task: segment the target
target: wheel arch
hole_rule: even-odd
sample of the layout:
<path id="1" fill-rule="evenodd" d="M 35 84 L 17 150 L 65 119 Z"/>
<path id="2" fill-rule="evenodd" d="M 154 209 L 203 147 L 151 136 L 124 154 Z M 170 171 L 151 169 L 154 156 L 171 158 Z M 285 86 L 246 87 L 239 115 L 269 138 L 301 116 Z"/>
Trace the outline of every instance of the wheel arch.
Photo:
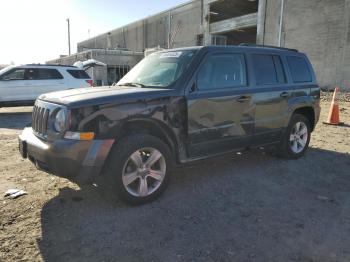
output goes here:
<path id="1" fill-rule="evenodd" d="M 294 110 L 291 115 L 290 118 L 295 114 L 299 114 L 303 115 L 310 121 L 311 127 L 311 132 L 314 131 L 316 119 L 315 112 L 314 108 L 311 106 L 304 106 L 294 109 Z"/>
<path id="2" fill-rule="evenodd" d="M 171 152 L 176 161 L 178 160 L 179 152 L 178 150 L 179 148 L 175 133 L 167 125 L 156 119 L 142 118 L 135 118 L 127 121 L 122 124 L 113 134 L 115 140 L 115 144 L 122 139 L 130 135 L 141 134 L 148 134 L 156 137 L 160 139 L 168 145 Z"/>

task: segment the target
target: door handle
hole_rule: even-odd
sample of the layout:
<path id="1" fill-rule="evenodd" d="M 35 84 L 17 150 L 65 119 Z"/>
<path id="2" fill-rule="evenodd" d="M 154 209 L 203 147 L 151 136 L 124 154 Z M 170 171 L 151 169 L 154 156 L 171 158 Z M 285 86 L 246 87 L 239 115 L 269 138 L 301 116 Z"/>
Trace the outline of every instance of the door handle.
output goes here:
<path id="1" fill-rule="evenodd" d="M 289 95 L 289 93 L 287 92 L 282 92 L 280 95 L 280 97 L 287 98 Z"/>
<path id="2" fill-rule="evenodd" d="M 237 98 L 236 101 L 241 103 L 244 102 L 248 101 L 252 98 L 248 96 L 241 96 Z"/>

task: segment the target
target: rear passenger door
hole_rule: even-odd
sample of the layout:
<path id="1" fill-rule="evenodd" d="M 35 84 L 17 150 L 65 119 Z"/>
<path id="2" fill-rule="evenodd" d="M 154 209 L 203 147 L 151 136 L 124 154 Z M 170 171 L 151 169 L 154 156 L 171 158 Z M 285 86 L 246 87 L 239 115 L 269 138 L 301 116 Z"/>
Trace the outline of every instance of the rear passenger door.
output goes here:
<path id="1" fill-rule="evenodd" d="M 284 67 L 283 58 L 277 53 L 252 53 L 250 56 L 250 62 L 254 77 L 253 76 L 254 87 L 253 102 L 255 106 L 255 136 L 254 143 L 257 145 L 269 144 L 278 141 L 280 137 L 280 133 L 285 124 L 285 120 L 287 116 L 288 105 L 288 101 L 292 94 L 291 86 L 287 82 L 287 78 Z"/>
<path id="2" fill-rule="evenodd" d="M 64 78 L 58 70 L 53 68 L 35 68 L 35 73 L 33 77 L 33 84 L 32 86 L 33 90 L 33 94 L 37 97 L 42 94 L 57 91 L 66 89 Z"/>
<path id="3" fill-rule="evenodd" d="M 191 84 L 191 90 L 187 96 L 188 114 L 188 123 L 189 153 L 191 157 L 198 157 L 222 152 L 247 146 L 253 134 L 254 121 L 253 114 L 253 109 L 251 106 L 251 96 L 247 90 L 248 82 L 246 66 L 245 55 L 241 53 L 215 53 L 207 56 L 199 67 Z"/>

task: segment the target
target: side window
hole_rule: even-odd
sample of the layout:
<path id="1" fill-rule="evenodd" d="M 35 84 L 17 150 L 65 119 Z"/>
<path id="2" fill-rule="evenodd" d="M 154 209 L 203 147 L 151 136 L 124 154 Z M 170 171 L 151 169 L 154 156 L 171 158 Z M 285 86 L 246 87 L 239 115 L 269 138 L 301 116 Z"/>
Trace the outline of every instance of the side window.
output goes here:
<path id="1" fill-rule="evenodd" d="M 286 83 L 286 78 L 283 66 L 281 60 L 282 59 L 278 56 L 273 56 L 274 63 L 276 71 L 277 77 L 277 81 L 279 84 Z"/>
<path id="2" fill-rule="evenodd" d="M 281 84 L 286 83 L 286 79 L 283 67 L 281 61 L 280 57 L 276 55 L 264 55 L 257 54 L 253 55 L 252 54 L 253 66 L 257 85 L 266 85 Z"/>
<path id="3" fill-rule="evenodd" d="M 300 57 L 293 56 L 289 56 L 288 55 L 287 60 L 290 70 L 292 77 L 294 83 L 308 82 L 312 82 L 312 78 L 311 73 L 307 64 L 304 58 Z"/>
<path id="4" fill-rule="evenodd" d="M 247 82 L 246 77 L 246 73 L 245 60 L 243 54 L 224 54 L 222 55 L 215 55 L 211 56 L 202 64 L 200 69 L 197 75 L 197 88 L 200 90 L 205 90 L 225 88 L 234 87 L 246 86 Z"/>
<path id="5" fill-rule="evenodd" d="M 58 70 L 54 69 L 47 69 L 41 68 L 39 69 L 38 70 L 38 74 L 37 79 L 42 80 L 48 80 L 63 79 L 63 77 Z"/>
<path id="6" fill-rule="evenodd" d="M 37 70 L 35 69 L 30 68 L 26 69 L 26 71 L 25 76 L 26 80 L 36 80 L 37 78 Z"/>
<path id="7" fill-rule="evenodd" d="M 19 69 L 14 69 L 4 74 L 1 78 L 3 80 L 24 80 L 25 78 L 25 69 L 23 68 L 17 68 Z"/>

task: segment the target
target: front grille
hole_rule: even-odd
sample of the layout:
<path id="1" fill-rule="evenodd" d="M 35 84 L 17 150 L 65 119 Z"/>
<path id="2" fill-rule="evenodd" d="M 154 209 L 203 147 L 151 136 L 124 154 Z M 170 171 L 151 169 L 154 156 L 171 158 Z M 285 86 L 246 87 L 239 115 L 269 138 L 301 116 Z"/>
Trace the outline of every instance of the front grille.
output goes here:
<path id="1" fill-rule="evenodd" d="M 35 132 L 40 135 L 43 136 L 47 135 L 48 119 L 49 119 L 50 111 L 48 108 L 46 108 L 35 105 L 33 108 L 32 117 L 32 128 L 34 131 Z"/>

